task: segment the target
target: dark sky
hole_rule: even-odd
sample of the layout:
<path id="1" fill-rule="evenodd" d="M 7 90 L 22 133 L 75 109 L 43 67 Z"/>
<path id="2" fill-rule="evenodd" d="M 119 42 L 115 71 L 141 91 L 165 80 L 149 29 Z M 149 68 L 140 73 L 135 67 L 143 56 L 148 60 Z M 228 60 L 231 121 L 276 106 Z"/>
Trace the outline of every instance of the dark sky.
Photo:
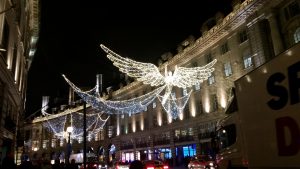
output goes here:
<path id="1" fill-rule="evenodd" d="M 166 52 L 171 52 L 175 54 L 177 45 L 191 35 L 197 38 L 201 35 L 200 30 L 202 23 L 215 15 L 217 11 L 221 11 L 226 15 L 232 10 L 231 5 L 231 0 L 169 1 L 157 1 L 150 0 L 136 1 L 109 1 L 110 3 L 104 1 L 54 0 L 41 0 L 41 19 L 40 36 L 37 51 L 31 67 L 29 71 L 27 95 L 26 108 L 26 114 L 29 115 L 35 112 L 41 108 L 42 96 L 50 96 L 51 100 L 56 97 L 65 98 L 61 102 L 67 103 L 67 99 L 68 86 L 60 74 L 65 74 L 76 86 L 94 87 L 97 73 L 103 74 L 103 89 L 112 86 L 116 86 L 119 82 L 119 72 L 106 57 L 106 56 L 99 46 L 102 43 L 124 57 L 128 57 L 138 61 L 154 63 L 156 65 L 159 57 Z"/>

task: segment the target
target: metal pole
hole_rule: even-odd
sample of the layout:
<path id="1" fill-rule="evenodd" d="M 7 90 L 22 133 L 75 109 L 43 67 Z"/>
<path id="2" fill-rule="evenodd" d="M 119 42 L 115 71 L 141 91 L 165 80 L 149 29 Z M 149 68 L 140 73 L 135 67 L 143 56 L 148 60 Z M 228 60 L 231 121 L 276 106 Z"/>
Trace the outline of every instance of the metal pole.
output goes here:
<path id="1" fill-rule="evenodd" d="M 83 109 L 83 159 L 84 169 L 86 169 L 86 102 L 84 102 Z"/>
<path id="2" fill-rule="evenodd" d="M 101 96 L 102 88 L 102 74 L 97 74 L 96 77 L 96 82 L 97 86 L 96 91 L 99 95 L 99 98 Z"/>
<path id="3" fill-rule="evenodd" d="M 67 152 L 67 159 L 66 164 L 69 164 L 70 154 L 70 153 L 71 149 L 70 151 L 71 146 L 70 143 L 71 145 L 70 140 L 71 136 L 70 138 L 71 132 L 68 132 L 69 136 L 68 134 L 68 139 Z"/>

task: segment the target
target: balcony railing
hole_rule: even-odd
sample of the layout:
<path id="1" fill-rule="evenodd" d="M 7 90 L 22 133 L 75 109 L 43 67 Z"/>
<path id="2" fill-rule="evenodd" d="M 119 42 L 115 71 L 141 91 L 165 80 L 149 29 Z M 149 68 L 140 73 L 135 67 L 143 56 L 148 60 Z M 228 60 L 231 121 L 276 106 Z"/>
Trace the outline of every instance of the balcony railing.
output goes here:
<path id="1" fill-rule="evenodd" d="M 187 136 L 185 136 L 175 137 L 174 140 L 175 143 L 180 142 L 193 141 L 194 141 L 194 137 L 189 135 Z"/>
<path id="2" fill-rule="evenodd" d="M 133 145 L 122 145 L 121 148 L 121 150 L 129 149 L 133 149 Z"/>
<path id="3" fill-rule="evenodd" d="M 170 140 L 168 139 L 164 139 L 162 140 L 158 140 L 154 141 L 154 145 L 163 145 L 170 144 Z"/>

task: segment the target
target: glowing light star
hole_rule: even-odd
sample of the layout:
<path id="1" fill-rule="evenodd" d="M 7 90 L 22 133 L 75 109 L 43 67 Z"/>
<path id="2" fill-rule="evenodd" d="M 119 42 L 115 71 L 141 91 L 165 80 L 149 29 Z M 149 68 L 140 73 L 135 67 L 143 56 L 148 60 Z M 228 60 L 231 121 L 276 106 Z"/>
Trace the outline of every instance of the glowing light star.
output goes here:
<path id="1" fill-rule="evenodd" d="M 169 111 L 173 110 L 165 107 L 169 107 L 171 106 L 166 106 L 166 102 L 175 99 L 170 96 L 172 91 L 173 86 L 176 86 L 180 88 L 188 88 L 203 82 L 203 81 L 208 79 L 211 75 L 214 70 L 213 66 L 216 62 L 216 59 L 204 66 L 200 67 L 187 68 L 183 67 L 179 67 L 175 66 L 175 69 L 173 73 L 171 71 L 167 72 L 167 67 L 165 67 L 165 73 L 166 74 L 162 75 L 159 70 L 154 64 L 150 63 L 146 63 L 138 62 L 128 58 L 125 58 L 114 52 L 102 44 L 100 46 L 107 54 L 108 59 L 110 59 L 116 67 L 118 67 L 121 72 L 125 73 L 129 76 L 135 78 L 139 81 L 143 82 L 145 84 L 149 84 L 152 86 L 166 86 L 165 93 L 161 100 L 161 102 L 168 114 L 174 114 Z"/>

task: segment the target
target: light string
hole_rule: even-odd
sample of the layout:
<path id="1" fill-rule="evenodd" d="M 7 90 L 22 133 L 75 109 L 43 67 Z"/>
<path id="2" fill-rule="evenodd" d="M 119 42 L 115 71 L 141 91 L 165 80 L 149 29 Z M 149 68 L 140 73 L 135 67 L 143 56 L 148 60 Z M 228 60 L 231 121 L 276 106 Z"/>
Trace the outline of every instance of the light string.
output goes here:
<path id="1" fill-rule="evenodd" d="M 66 81 L 82 99 L 89 104 L 94 108 L 108 114 L 135 114 L 144 111 L 147 106 L 152 103 L 159 93 L 161 93 L 165 86 L 162 86 L 150 92 L 140 96 L 131 99 L 118 101 L 106 100 L 105 100 L 101 98 L 82 91 L 76 86 L 64 75 L 63 76 Z"/>
<path id="2" fill-rule="evenodd" d="M 68 119 L 70 120 L 70 127 L 73 127 L 73 130 L 70 136 L 72 140 L 73 139 L 78 139 L 82 137 L 83 135 L 83 128 L 82 124 L 83 118 L 83 113 L 77 112 L 71 112 L 73 113 L 65 114 L 65 115 L 53 118 L 51 114 L 45 113 L 43 114 L 46 119 L 43 123 L 43 126 L 51 132 L 58 138 L 61 139 L 65 138 L 66 139 L 68 138 L 68 134 L 65 130 L 68 126 L 66 126 L 67 122 L 67 118 Z M 103 128 L 107 121 L 109 117 L 105 119 L 102 119 L 101 115 L 103 114 L 97 112 L 94 112 L 86 114 L 86 121 L 87 127 L 86 131 L 87 131 L 95 135 L 96 134 Z"/>
<path id="3" fill-rule="evenodd" d="M 182 97 L 178 98 L 176 98 L 175 94 L 170 94 L 168 98 L 165 98 L 165 94 L 164 96 L 159 95 L 158 98 L 162 105 L 162 106 L 167 113 L 169 117 L 172 117 L 173 119 L 177 119 L 182 112 L 182 111 L 185 107 L 189 99 L 192 92 L 192 89 L 189 93 Z"/>

